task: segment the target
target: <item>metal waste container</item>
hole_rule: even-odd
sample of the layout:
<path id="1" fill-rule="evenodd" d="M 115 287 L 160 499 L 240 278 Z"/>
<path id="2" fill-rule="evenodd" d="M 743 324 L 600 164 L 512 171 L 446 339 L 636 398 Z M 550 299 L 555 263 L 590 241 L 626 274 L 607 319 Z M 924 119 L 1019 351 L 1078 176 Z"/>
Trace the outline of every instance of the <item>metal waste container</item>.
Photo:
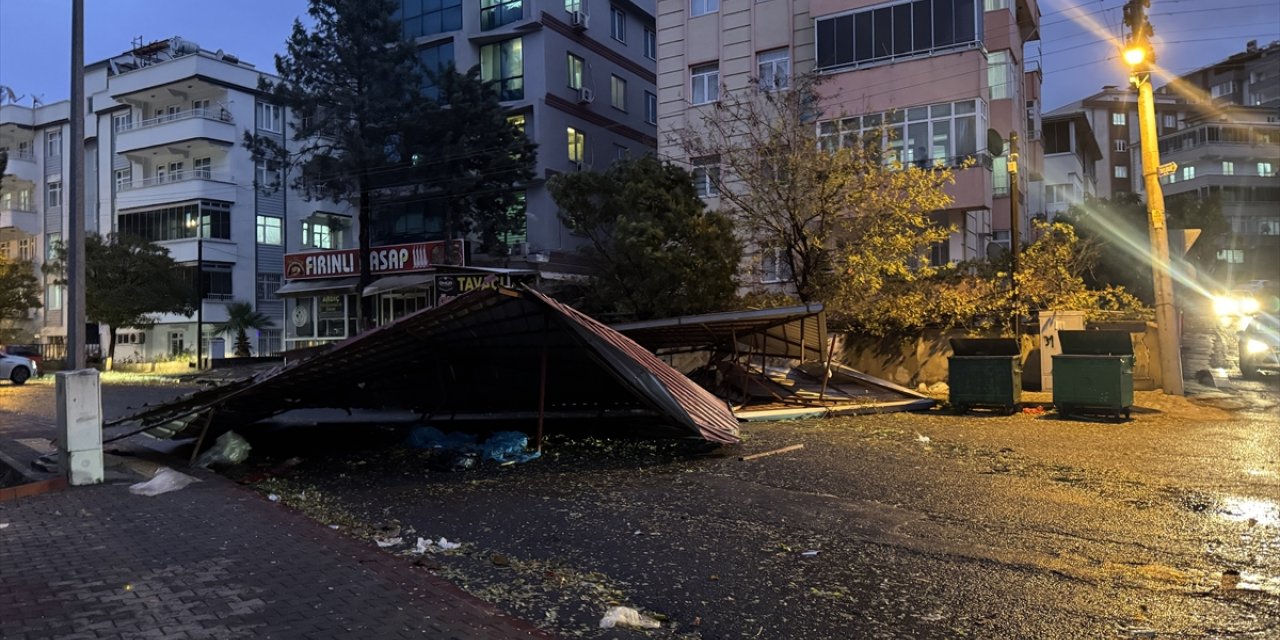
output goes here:
<path id="1" fill-rule="evenodd" d="M 1018 342 L 1013 339 L 950 339 L 953 355 L 948 359 L 949 367 L 948 380 L 950 405 L 961 414 L 974 407 L 994 408 L 1010 414 L 1017 411 L 1021 395 L 1021 362 Z"/>
<path id="2" fill-rule="evenodd" d="M 1133 398 L 1133 383 L 1134 361 L 1132 341 L 1128 331 L 1092 331 L 1068 330 L 1057 333 L 1063 353 L 1053 356 L 1053 401 L 1058 413 L 1064 417 L 1085 412 L 1099 412 L 1111 415 L 1118 421 L 1121 415 L 1129 419 Z"/>

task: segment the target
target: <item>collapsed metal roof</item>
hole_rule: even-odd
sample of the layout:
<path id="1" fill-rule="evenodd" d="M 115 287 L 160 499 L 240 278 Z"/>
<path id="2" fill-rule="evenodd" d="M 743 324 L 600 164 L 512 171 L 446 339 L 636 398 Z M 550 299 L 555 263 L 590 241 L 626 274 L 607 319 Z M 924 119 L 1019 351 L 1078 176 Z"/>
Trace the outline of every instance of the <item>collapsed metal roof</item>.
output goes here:
<path id="1" fill-rule="evenodd" d="M 792 358 L 807 361 L 826 361 L 828 348 L 826 344 L 827 332 L 823 304 L 808 305 L 752 311 L 724 312 L 612 325 L 613 329 L 651 350 L 665 352 L 720 350 L 732 353 L 739 350 L 759 356 Z"/>
<path id="2" fill-rule="evenodd" d="M 242 425 L 297 408 L 360 408 L 412 410 L 429 420 L 471 417 L 502 419 L 548 416 L 614 416 L 651 418 L 684 434 L 719 443 L 738 443 L 738 421 L 724 403 L 636 343 L 595 320 L 536 291 L 501 288 L 472 292 L 446 305 L 418 312 L 341 342 L 329 350 L 238 383 L 206 391 L 112 422 L 136 424 L 163 435 L 192 435 L 200 429 L 194 416 L 207 414 L 211 420 Z M 610 421 L 600 421 L 595 434 L 610 432 Z"/>

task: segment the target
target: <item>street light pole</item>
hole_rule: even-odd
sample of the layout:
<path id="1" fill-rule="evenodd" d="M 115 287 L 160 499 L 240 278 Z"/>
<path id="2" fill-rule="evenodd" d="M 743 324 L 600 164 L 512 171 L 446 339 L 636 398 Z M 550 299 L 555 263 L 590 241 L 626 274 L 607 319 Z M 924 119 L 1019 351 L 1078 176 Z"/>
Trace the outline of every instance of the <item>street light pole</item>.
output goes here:
<path id="1" fill-rule="evenodd" d="M 203 283 L 203 218 L 197 218 L 197 261 L 196 284 L 196 308 L 197 322 L 196 349 L 197 353 L 196 366 L 197 372 L 203 370 L 203 302 L 204 298 Z"/>
<path id="2" fill-rule="evenodd" d="M 1160 162 L 1156 132 L 1153 91 L 1150 70 L 1155 58 L 1149 40 L 1152 30 L 1144 11 L 1151 0 L 1129 0 L 1124 9 L 1125 22 L 1131 29 L 1131 40 L 1123 56 L 1132 68 L 1131 82 L 1138 88 L 1138 110 L 1143 176 L 1146 191 L 1158 335 L 1163 391 L 1170 395 L 1184 395 L 1180 345 L 1174 299 L 1163 193 L 1160 183 Z"/>
<path id="3" fill-rule="evenodd" d="M 66 247 L 67 251 L 67 365 L 72 371 L 85 368 L 86 335 L 85 290 L 85 217 L 84 86 L 83 44 L 84 22 L 83 0 L 72 0 L 72 8 L 70 114 L 69 118 L 70 152 L 69 177 L 67 184 L 67 199 L 64 208 L 67 212 L 68 230 Z"/>

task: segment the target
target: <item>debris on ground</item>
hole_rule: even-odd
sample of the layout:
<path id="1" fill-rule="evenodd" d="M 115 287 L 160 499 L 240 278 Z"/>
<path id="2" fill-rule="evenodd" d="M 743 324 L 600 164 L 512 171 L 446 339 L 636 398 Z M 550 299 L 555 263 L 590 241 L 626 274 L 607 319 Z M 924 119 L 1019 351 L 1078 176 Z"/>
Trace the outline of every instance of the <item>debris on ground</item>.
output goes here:
<path id="1" fill-rule="evenodd" d="M 281 498 L 278 494 L 277 494 L 271 493 L 273 494 L 268 494 L 268 499 L 273 502 L 279 502 Z"/>
<path id="2" fill-rule="evenodd" d="M 248 458 L 251 448 L 249 442 L 233 431 L 228 431 L 217 438 L 214 445 L 199 455 L 195 462 L 196 466 L 203 468 L 219 468 L 230 467 L 242 463 Z"/>
<path id="3" fill-rule="evenodd" d="M 759 458 L 797 450 L 805 448 L 803 444 L 797 444 L 781 448 L 758 453 L 754 454 L 746 455 L 739 457 L 739 461 L 747 461 Z"/>
<path id="4" fill-rule="evenodd" d="M 918 433 L 916 435 L 916 441 L 923 443 L 931 443 L 931 438 L 922 434 Z"/>
<path id="5" fill-rule="evenodd" d="M 440 459 L 442 470 L 464 470 L 475 466 L 477 457 L 502 464 L 521 463 L 541 457 L 540 451 L 527 452 L 528 438 L 524 433 L 512 431 L 497 432 L 482 442 L 473 434 L 458 432 L 447 433 L 429 425 L 413 428 L 407 441 L 410 447 L 443 452 Z"/>
<path id="6" fill-rule="evenodd" d="M 1046 408 L 1039 406 L 1029 406 L 1022 409 L 1022 413 L 1026 415 L 1042 415 L 1046 413 Z"/>
<path id="7" fill-rule="evenodd" d="M 173 491 L 179 490 L 199 480 L 191 476 L 176 471 L 167 467 L 162 467 L 157 472 L 155 476 L 149 480 L 131 485 L 129 489 L 131 494 L 144 496 L 154 496 Z"/>
<path id="8" fill-rule="evenodd" d="M 801 556 L 806 557 L 816 557 L 821 552 L 818 550 L 809 550 L 801 553 Z"/>
<path id="9" fill-rule="evenodd" d="M 635 609 L 629 607 L 615 606 L 608 610 L 600 622 L 600 628 L 628 627 L 642 629 L 655 629 L 661 627 L 661 623 L 654 619 L 644 615 Z"/>
<path id="10" fill-rule="evenodd" d="M 6 529 L 6 528 L 10 527 L 10 523 L 0 523 L 0 530 Z"/>
<path id="11" fill-rule="evenodd" d="M 446 538 L 442 537 L 435 543 L 443 550 L 452 550 L 459 549 L 462 545 L 459 543 L 449 542 Z"/>

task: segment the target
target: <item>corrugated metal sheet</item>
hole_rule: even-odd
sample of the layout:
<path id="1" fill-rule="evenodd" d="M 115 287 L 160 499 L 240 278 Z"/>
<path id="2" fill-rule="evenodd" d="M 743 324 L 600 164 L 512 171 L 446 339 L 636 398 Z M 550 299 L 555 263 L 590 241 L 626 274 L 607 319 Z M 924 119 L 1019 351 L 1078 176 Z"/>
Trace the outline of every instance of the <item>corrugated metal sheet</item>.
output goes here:
<path id="1" fill-rule="evenodd" d="M 638 409 L 681 432 L 715 442 L 737 443 L 739 424 L 724 402 L 709 394 L 638 345 L 605 326 L 535 291 L 479 290 L 446 305 L 416 313 L 337 344 L 331 350 L 262 375 L 259 379 L 222 390 L 206 392 L 114 422 L 159 427 L 162 435 L 191 434 L 199 425 L 191 423 L 163 426 L 209 410 L 216 422 L 243 424 L 296 408 L 404 408 L 435 417 L 466 414 L 524 414 L 537 409 L 541 366 L 545 356 L 547 364 L 546 408 L 549 412 L 600 415 L 615 413 L 635 415 Z M 601 420 L 596 433 L 608 434 L 610 422 Z"/>
<path id="2" fill-rule="evenodd" d="M 828 347 L 825 315 L 821 304 L 808 305 L 764 310 L 715 313 L 614 325 L 613 329 L 653 351 L 670 352 L 701 350 L 717 350 L 796 359 L 808 361 L 825 361 Z"/>

